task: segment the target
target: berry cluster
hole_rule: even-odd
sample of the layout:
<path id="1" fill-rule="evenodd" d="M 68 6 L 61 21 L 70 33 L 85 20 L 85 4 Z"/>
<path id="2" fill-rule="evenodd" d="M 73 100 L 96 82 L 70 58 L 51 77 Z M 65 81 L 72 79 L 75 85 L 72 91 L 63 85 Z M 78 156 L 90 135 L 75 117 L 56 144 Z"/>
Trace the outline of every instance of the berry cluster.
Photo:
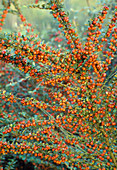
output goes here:
<path id="1" fill-rule="evenodd" d="M 117 109 L 116 100 L 117 87 L 116 76 L 117 65 L 108 73 L 112 60 L 116 57 L 117 39 L 117 30 L 116 26 L 117 16 L 117 6 L 115 6 L 113 15 L 105 30 L 104 27 L 104 20 L 110 9 L 105 5 L 99 16 L 93 19 L 88 28 L 86 43 L 83 45 L 74 29 L 69 21 L 69 18 L 62 6 L 62 2 L 59 0 L 54 1 L 50 0 L 47 7 L 52 11 L 52 15 L 56 18 L 59 23 L 59 28 L 61 28 L 66 38 L 69 50 L 65 49 L 55 50 L 51 47 L 41 41 L 38 35 L 33 34 L 33 29 L 31 24 L 27 23 L 26 19 L 21 13 L 19 6 L 14 1 L 14 4 L 18 12 L 18 15 L 26 28 L 26 35 L 22 35 L 21 33 L 4 34 L 4 37 L 0 37 L 0 60 L 6 64 L 2 66 L 1 72 L 0 105 L 1 105 L 0 112 L 0 150 L 1 160 L 3 155 L 11 154 L 26 161 L 31 161 L 39 169 L 42 164 L 49 167 L 63 170 L 66 169 L 97 169 L 102 170 L 111 169 L 116 170 L 117 166 L 116 159 L 116 155 L 117 151 L 116 146 L 116 113 Z M 8 11 L 4 10 L 1 21 L 3 22 Z"/>

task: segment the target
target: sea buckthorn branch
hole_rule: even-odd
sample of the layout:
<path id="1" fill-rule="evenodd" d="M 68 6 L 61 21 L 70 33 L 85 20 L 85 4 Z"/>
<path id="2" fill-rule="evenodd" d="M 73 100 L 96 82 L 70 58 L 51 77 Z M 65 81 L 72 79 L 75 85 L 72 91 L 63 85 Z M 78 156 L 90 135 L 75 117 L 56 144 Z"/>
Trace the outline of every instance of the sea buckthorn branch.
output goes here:
<path id="1" fill-rule="evenodd" d="M 29 67 L 27 65 L 26 63 L 26 67 Z M 24 66 L 24 61 L 23 64 Z M 29 68 L 31 68 L 30 66 Z M 59 75 L 58 77 L 60 77 Z M 21 57 L 20 56 L 20 58 L 21 58 Z M 21 62 L 21 59 L 20 60 Z M 13 59 L 13 61 L 14 61 L 14 60 Z M 16 61 L 17 61 L 17 60 L 16 59 Z M 17 62 L 16 63 L 17 65 Z M 19 65 L 18 64 L 18 66 L 19 66 Z M 55 77 L 55 79 L 56 79 L 56 78 Z"/>
<path id="2" fill-rule="evenodd" d="M 53 7 L 49 8 L 53 10 L 57 7 L 54 7 L 54 5 L 53 4 Z M 62 15 L 62 12 L 61 11 L 60 17 L 62 17 L 63 15 L 67 15 L 65 14 Z M 59 3 L 59 2 L 60 1 L 56 2 Z M 56 16 L 54 15 L 53 13 L 54 17 Z M 57 14 L 59 13 L 58 11 Z M 78 41 L 80 40 L 75 40 Z M 65 21 L 67 22 L 69 21 Z M 68 24 L 69 23 L 67 23 L 67 24 Z M 65 24 L 65 26 L 66 26 L 66 25 Z M 74 32 L 74 31 L 73 30 L 73 32 Z M 72 38 L 73 40 L 73 37 Z M 76 43 L 77 43 L 77 42 L 76 41 Z M 81 43 L 80 42 L 80 44 L 81 44 Z"/>
<path id="3" fill-rule="evenodd" d="M 73 160 L 73 162 L 74 162 L 74 161 Z"/>
<path id="4" fill-rule="evenodd" d="M 13 10 L 9 8 L 7 9 L 8 13 L 10 13 L 14 15 L 18 15 L 18 14 L 17 10 Z"/>
<path id="5" fill-rule="evenodd" d="M 95 29 L 94 28 L 94 33 L 92 32 L 94 27 L 94 26 L 98 26 L 98 24 L 100 28 L 100 24 L 98 23 L 97 22 L 98 18 L 100 19 L 102 19 L 100 17 L 97 18 L 94 18 L 96 19 L 92 21 L 92 23 L 88 29 L 92 31 L 89 32 L 89 37 L 87 38 L 88 42 L 89 40 L 91 44 L 94 40 L 95 44 L 94 46 L 98 44 L 96 43 L 99 42 L 98 39 L 96 39 L 100 36 L 98 34 L 97 36 L 96 34 L 97 38 L 96 37 L 93 36 L 93 33 L 95 35 Z M 116 13 L 115 11 L 115 15 L 112 19 L 110 25 L 109 23 L 109 28 L 108 29 L 106 34 L 105 32 L 105 36 L 109 35 L 108 34 L 108 32 L 110 36 L 110 31 L 113 29 L 111 28 L 115 26 L 114 22 L 115 24 L 116 20 Z M 86 46 L 85 47 L 88 51 L 90 47 L 91 50 L 90 45 L 90 44 L 86 42 L 85 44 Z M 105 19 L 105 14 L 107 13 L 106 8 L 107 10 L 107 7 L 103 7 L 105 8 L 102 13 L 102 16 L 103 14 Z M 108 39 L 106 38 L 102 38 L 102 42 L 106 41 Z M 100 32 L 101 35 L 101 32 L 100 31 L 97 31 L 97 33 Z M 100 66 L 98 65 L 98 69 Z M 97 64 L 99 64 L 100 63 L 95 63 Z M 102 20 L 99 21 L 103 22 L 102 21 Z M 98 47 L 100 46 L 101 47 L 99 44 Z M 89 48 L 88 46 L 89 44 Z"/>
<path id="6" fill-rule="evenodd" d="M 111 62 L 111 61 L 115 55 L 114 53 L 116 53 L 116 34 L 117 36 L 116 32 L 116 28 L 113 29 L 114 26 L 115 28 L 115 24 L 117 19 L 116 15 L 117 15 L 115 11 L 113 18 L 112 18 L 107 31 L 105 35 L 105 36 L 106 37 L 101 39 L 102 42 L 105 41 L 109 43 L 112 44 L 110 46 L 108 45 L 109 47 L 109 50 L 103 51 L 104 54 L 108 54 L 107 55 L 106 63 L 109 65 Z M 108 42 L 107 40 L 107 36 L 108 38 L 111 34 L 112 32 L 112 37 L 114 38 L 108 39 L 111 41 Z M 112 58 L 110 59 L 109 55 L 110 56 L 111 54 Z M 115 8 L 116 10 L 116 5 Z"/>
<path id="7" fill-rule="evenodd" d="M 97 123 L 97 126 L 96 129 L 97 127 L 100 132 L 101 130 L 104 137 L 106 140 L 106 142 L 105 142 L 108 147 L 110 147 L 109 143 L 109 134 L 108 136 L 105 132 L 104 126 L 104 122 L 102 122 L 102 125 L 100 129 L 100 125 L 101 124 Z M 112 150 L 110 149 L 112 148 L 108 149 L 110 150 L 111 154 L 110 154 L 114 163 L 115 166 L 117 166 L 115 157 Z M 100 118 L 98 116 L 98 118 L 100 122 Z M 111 146 L 112 146 L 113 141 L 112 143 L 111 141 Z"/>
<path id="8" fill-rule="evenodd" d="M 37 103 L 37 104 L 40 102 L 34 99 L 34 101 L 33 103 L 32 100 L 33 98 L 30 100 L 30 99 L 29 96 L 26 100 L 25 98 L 25 102 L 28 102 L 27 104 L 29 104 L 29 100 L 30 101 L 31 101 L 32 104 L 34 103 L 34 105 L 36 101 Z M 11 95 L 10 99 L 11 97 L 12 99 L 12 97 L 19 100 L 23 100 L 22 99 L 14 96 L 10 94 L 6 96 L 5 97 L 9 98 L 9 95 Z M 6 92 L 6 91 L 4 91 L 0 90 L 3 94 L 4 96 Z M 52 116 L 46 111 L 45 111 L 47 115 L 52 117 L 54 116 Z M 40 106 L 40 111 L 41 109 L 44 113 L 44 108 L 43 110 Z M 9 92 L 7 92 L 7 93 L 8 93 Z"/>
<path id="9" fill-rule="evenodd" d="M 115 167 L 117 167 L 117 164 L 115 154 L 114 156 L 113 151 L 111 147 L 113 146 L 110 146 L 110 144 L 109 139 L 105 136 L 105 132 L 104 129 L 100 129 L 101 132 L 102 130 L 103 135 L 105 138 L 107 146 L 110 152 L 110 155 L 114 163 Z"/>
<path id="10" fill-rule="evenodd" d="M 24 53 L 26 55 L 28 55 L 29 62 L 31 60 L 36 61 L 34 60 L 42 61 L 38 59 L 37 55 L 38 54 L 40 53 L 41 55 L 41 51 L 37 50 L 37 54 L 35 55 L 36 54 L 33 54 L 31 50 L 32 50 L 30 46 L 29 48 L 27 45 L 27 49 L 29 51 L 25 51 L 26 49 L 24 49 Z M 14 46 L 14 44 L 12 44 L 14 47 L 16 51 L 15 53 L 18 54 L 16 53 L 20 54 L 19 48 L 21 50 L 23 50 L 20 46 L 18 47 Z M 23 39 L 19 39 L 17 44 L 15 45 L 20 45 L 22 40 Z M 44 59 L 46 57 L 47 58 L 46 54 L 47 55 L 49 55 L 49 57 L 51 53 L 50 52 L 46 52 Z M 54 59 L 52 56 L 52 62 L 57 63 L 55 62 L 54 61 L 55 59 L 56 62 L 56 58 Z M 44 51 L 41 49 L 43 46 L 40 46 L 40 50 Z M 10 51 L 9 47 L 10 48 L 9 46 L 6 50 L 5 48 L 6 51 L 8 49 Z M 9 42 L 9 44 L 10 46 L 12 42 Z M 36 56 L 35 59 L 34 59 L 33 55 Z M 3 39 L 3 42 L 2 40 L 3 44 L 5 43 Z M 18 59 L 19 58 L 16 58 L 16 62 Z M 30 41 L 30 39 L 28 40 L 27 38 L 27 41 Z M 51 65 L 49 62 L 48 65 Z M 18 57 L 21 58 L 21 56 Z M 23 55 L 22 58 L 24 57 Z M 25 37 L 24 38 L 25 40 Z M 22 56 L 22 53 L 21 54 Z M 31 65 L 31 62 L 30 63 Z"/>
<path id="11" fill-rule="evenodd" d="M 7 9 L 9 9 L 9 7 L 8 7 L 3 10 L 3 14 L 1 15 L 0 22 L 0 33 L 2 30 L 2 26 L 4 25 L 5 19 L 8 13 Z"/>
<path id="12" fill-rule="evenodd" d="M 76 56 L 75 51 L 73 51 L 72 55 L 66 53 L 66 55 L 61 55 L 61 53 L 52 52 L 48 58 L 52 55 L 57 54 L 57 59 L 54 64 L 51 59 L 50 66 L 47 66 L 48 60 L 42 60 L 35 55 L 43 56 L 46 49 L 44 44 L 41 48 L 39 47 L 35 47 L 35 42 L 31 47 L 28 55 L 27 51 L 26 42 L 30 45 L 30 41 L 38 41 L 35 39 L 31 38 L 27 41 L 27 37 L 23 37 L 23 41 L 22 46 L 26 46 L 20 49 L 21 60 L 22 64 L 18 66 L 20 71 L 21 70 L 29 74 L 31 70 L 30 76 L 34 78 L 34 80 L 41 76 L 40 82 L 40 90 L 43 89 L 43 90 L 49 98 L 47 101 L 41 96 L 38 96 L 39 89 L 36 87 L 32 99 L 29 95 L 29 98 L 24 95 L 24 99 L 20 98 L 20 97 L 16 99 L 16 96 L 8 93 L 6 98 L 5 91 L 1 96 L 3 105 L 2 110 L 6 110 L 1 116 L 7 115 L 9 109 L 5 106 L 15 109 L 16 105 L 16 100 L 20 103 L 19 101 L 22 101 L 22 107 L 28 109 L 28 105 L 32 106 L 31 107 L 33 117 L 35 113 L 34 110 L 36 106 L 39 110 L 39 114 L 38 116 L 39 120 L 42 119 L 39 124 L 39 126 L 44 127 L 39 131 L 44 148 L 41 143 L 40 147 L 42 147 L 42 152 L 40 151 L 39 144 L 40 138 L 35 136 L 37 128 L 38 127 L 34 121 L 27 125 L 25 121 L 23 122 L 19 121 L 19 122 L 17 126 L 13 129 L 16 133 L 21 123 L 21 131 L 19 131 L 20 135 L 19 143 L 29 142 L 30 141 L 27 135 L 29 131 L 34 132 L 30 137 L 32 142 L 36 139 L 37 141 L 36 146 L 37 150 L 34 149 L 32 144 L 29 153 L 36 157 L 40 157 L 40 153 L 38 156 L 38 149 L 41 154 L 41 158 L 47 159 L 51 160 L 58 165 L 64 161 L 64 165 L 65 163 L 68 168 L 74 168 L 76 162 L 79 169 L 83 167 L 88 169 L 90 168 L 105 167 L 107 170 L 110 167 L 114 169 L 116 163 L 110 154 L 107 144 L 103 139 L 107 138 L 111 145 L 112 152 L 116 153 L 115 146 L 115 129 L 116 131 L 115 122 L 115 113 L 116 109 L 115 102 L 115 80 L 109 82 L 109 86 L 107 90 L 103 88 L 100 94 L 100 91 L 105 79 L 106 75 L 107 67 L 104 72 L 100 69 L 101 74 L 94 77 L 95 74 L 91 74 L 90 66 L 88 69 L 86 68 L 88 63 L 86 59 L 78 78 L 77 80 L 75 74 L 73 74 L 74 68 L 74 62 L 72 65 L 72 60 L 81 56 Z M 44 154 L 45 146 L 44 141 L 50 139 L 45 135 L 47 130 L 47 122 L 50 123 L 50 130 L 54 136 L 51 137 L 53 145 L 52 147 L 49 143 L 51 150 L 45 153 L 52 155 L 50 157 Z M 97 55 L 93 55 L 87 53 L 87 49 L 78 53 L 85 53 L 88 58 L 90 64 L 92 62 L 98 66 L 101 63 L 96 61 L 99 56 L 99 52 Z M 16 35 L 13 35 L 12 39 L 13 43 L 9 44 L 6 37 L 5 43 L 1 43 L 2 51 L 3 53 L 7 51 L 9 55 L 10 50 L 9 46 L 6 51 L 6 45 L 11 46 L 16 39 Z M 79 154 L 75 146 L 76 145 L 86 151 L 76 158 L 74 154 Z M 65 153 L 62 149 L 63 147 L 61 141 L 65 143 L 68 147 Z M 9 62 L 7 52 L 5 55 L 1 54 L 0 58 L 7 58 L 5 62 Z M 13 59 L 11 56 L 10 60 L 17 66 L 17 61 L 15 64 L 14 60 L 18 55 L 17 51 Z M 23 153 L 23 148 L 18 150 L 20 155 L 27 154 L 26 149 Z M 28 86 L 24 86 L 25 82 L 23 85 L 27 93 L 30 94 Z M 64 62 L 68 61 L 66 68 L 67 69 L 61 69 L 61 65 L 64 68 Z M 55 154 L 54 152 L 59 148 L 59 150 L 57 158 L 54 158 Z M 37 49 L 35 48 L 40 48 L 41 53 L 35 52 L 37 53 L 32 52 Z M 19 120 L 19 117 L 22 121 L 28 118 L 17 116 Z M 51 123 L 47 120 L 44 123 L 44 117 L 46 120 L 47 116 L 52 122 Z M 37 68 L 38 63 L 41 63 L 43 69 L 39 67 Z M 9 151 L 16 153 L 15 149 L 13 148 Z M 10 129 L 6 130 L 5 134 L 10 133 Z M 30 61 L 29 63 L 26 61 L 28 57 L 30 57 Z M 113 36 L 116 38 L 116 28 Z M 38 76 L 38 70 L 40 75 L 44 70 L 44 74 Z M 60 131 L 61 126 L 64 130 L 64 132 Z M 61 159 L 62 153 L 66 157 L 62 157 L 62 162 Z M 32 66 L 29 68 L 25 69 L 26 66 Z M 115 40 L 111 42 L 115 45 Z M 16 43 L 14 48 L 18 48 Z M 110 47 L 110 51 L 115 48 Z M 48 70 L 49 68 L 53 69 L 49 72 Z M 9 118 L 13 114 L 8 114 Z M 25 22 L 24 21 L 23 16 L 21 21 Z M 4 154 L 4 149 L 2 149 L 2 153 Z M 111 61 L 107 61 L 108 65 Z M 31 82 L 27 81 L 26 83 L 28 84 Z M 55 0 L 50 2 L 55 3 Z M 67 67 L 67 65 L 70 65 L 70 68 Z M 45 65 L 47 69 L 43 68 Z M 42 110 L 39 109 L 44 109 L 44 113 Z M 71 157 L 75 158 L 74 161 Z M 90 46 L 90 43 L 86 45 Z M 91 59 L 89 56 L 87 55 L 91 55 Z M 5 101 L 7 105 L 4 105 Z M 27 109 L 26 111 L 24 112 L 28 113 Z M 55 135 L 57 138 L 55 141 Z M 60 146 L 57 148 L 57 144 Z M 24 91 L 22 90 L 20 94 Z M 53 117 L 55 121 L 51 118 Z M 11 105 L 8 103 L 11 102 Z M 66 152 L 69 150 L 69 153 Z M 94 54 L 96 53 L 94 50 Z M 102 130 L 105 132 L 104 134 Z M 38 83 L 34 87 L 35 87 Z"/>
<path id="13" fill-rule="evenodd" d="M 59 4 L 61 2 L 57 1 L 58 2 L 51 7 L 51 8 L 53 12 L 53 16 L 58 19 L 59 23 L 60 22 L 59 26 L 60 28 L 62 27 L 64 31 L 64 33 L 67 35 L 65 35 L 68 40 L 68 42 L 67 43 L 72 45 L 70 46 L 73 50 L 72 49 L 72 53 L 70 53 L 73 62 L 70 62 L 70 66 L 72 66 L 72 69 L 74 65 L 77 64 L 77 68 L 78 68 L 78 64 L 79 62 L 81 66 L 83 62 L 84 62 L 85 58 L 83 58 L 82 53 L 83 53 L 83 49 L 81 47 L 81 43 L 79 43 L 79 39 L 74 37 L 78 37 L 78 36 L 75 32 L 75 30 L 71 28 L 71 24 L 69 23 L 69 19 L 67 15 L 62 9 L 62 6 L 60 11 L 59 7 L 60 9 Z M 55 14 L 54 12 L 55 10 Z M 74 44 L 71 44 L 72 43 Z M 74 69 L 73 70 L 74 72 Z"/>
<path id="14" fill-rule="evenodd" d="M 41 107 L 39 106 L 40 111 L 41 110 L 50 117 L 53 119 L 51 120 L 55 120 L 56 119 L 45 110 Z M 60 127 L 55 123 L 57 126 L 58 127 L 62 130 L 63 134 L 64 132 L 65 134 L 66 135 L 65 131 L 66 132 L 69 134 L 69 132 L 65 130 L 61 127 Z M 35 103 L 36 101 L 38 105 L 39 102 L 35 100 Z M 70 135 L 72 135 L 71 132 Z M 29 99 L 28 98 L 28 100 L 29 100 Z"/>
<path id="15" fill-rule="evenodd" d="M 50 65 L 50 64 L 49 63 L 49 65 Z"/>
<path id="16" fill-rule="evenodd" d="M 57 15 L 59 17 L 57 18 L 60 23 L 59 27 L 63 27 L 64 26 L 63 30 L 68 34 L 69 31 L 69 34 L 71 38 L 71 39 L 74 43 L 75 39 L 74 35 L 75 31 L 69 27 L 71 27 L 71 24 L 69 23 L 69 19 L 67 15 L 62 9 L 63 7 L 61 5 L 60 1 L 55 1 L 57 2 L 53 2 L 53 6 L 51 6 L 51 8 L 53 11 L 53 15 L 56 19 Z M 79 40 L 77 38 L 77 44 Z M 76 33 L 75 35 L 77 36 Z"/>
<path id="17" fill-rule="evenodd" d="M 64 134 L 68 136 L 68 135 L 73 136 L 73 134 L 67 131 L 62 127 L 60 127 L 56 124 L 57 126 L 58 127 L 61 129 Z M 53 120 L 55 120 L 55 118 L 53 118 L 54 117 L 50 115 L 47 111 L 42 108 L 39 110 L 41 110 L 50 117 L 52 117 L 52 121 Z M 85 151 L 83 150 L 82 150 L 83 152 Z M 79 137 L 78 136 L 78 138 L 79 138 Z M 81 149 L 81 148 L 80 147 L 80 149 Z"/>
<path id="18" fill-rule="evenodd" d="M 74 136 L 70 133 L 68 131 L 66 131 L 62 127 L 59 127 L 62 130 L 63 133 L 65 133 L 66 136 L 66 132 L 69 134 L 70 134 L 70 137 L 71 135 Z M 52 117 L 50 114 L 48 114 L 48 112 L 41 108 L 39 109 L 42 110 L 44 113 L 47 114 L 47 115 Z M 57 127 L 59 126 L 56 123 Z M 29 101 L 29 99 L 28 100 Z M 20 99 L 21 100 L 21 99 Z M 53 120 L 53 119 L 52 119 Z M 62 128 L 62 129 L 61 128 Z M 65 132 L 64 131 L 65 131 Z"/>
<path id="19" fill-rule="evenodd" d="M 45 3 L 47 4 L 41 4 L 43 5 L 37 4 L 31 4 L 23 6 L 23 7 L 28 8 L 34 8 L 43 9 L 50 10 L 51 9 L 49 3 Z"/>
<path id="20" fill-rule="evenodd" d="M 73 136 L 74 137 L 76 136 L 72 134 L 67 131 L 66 132 L 71 135 L 69 137 Z M 48 114 L 47 111 L 41 108 L 41 111 L 42 109 L 44 113 L 45 111 L 47 115 Z M 78 147 L 76 146 L 74 146 L 80 149 L 82 148 L 79 148 L 79 145 Z M 63 128 L 61 126 L 61 128 L 63 132 Z M 82 151 L 84 152 L 83 149 Z M 86 155 L 82 155 L 85 156 L 86 156 Z M 84 153 L 86 154 L 86 152 Z M 60 127 L 59 126 L 59 128 L 60 128 Z M 65 135 L 66 135 L 66 134 L 65 133 Z M 79 140 L 79 137 L 78 138 Z M 95 154 L 94 155 L 95 157 Z"/>
<path id="21" fill-rule="evenodd" d="M 100 91 L 98 95 L 100 95 L 100 94 L 108 81 L 112 76 L 113 78 L 113 75 L 116 75 L 117 71 L 115 73 L 115 71 L 117 68 L 117 66 L 115 66 L 111 73 L 106 79 L 102 86 Z"/>

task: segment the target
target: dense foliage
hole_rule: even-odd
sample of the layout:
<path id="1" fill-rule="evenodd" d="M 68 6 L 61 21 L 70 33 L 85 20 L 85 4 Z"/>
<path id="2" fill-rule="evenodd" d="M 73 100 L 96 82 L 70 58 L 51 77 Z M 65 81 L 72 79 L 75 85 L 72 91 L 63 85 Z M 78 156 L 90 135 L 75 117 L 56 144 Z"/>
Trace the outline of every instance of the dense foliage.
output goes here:
<path id="1" fill-rule="evenodd" d="M 31 162 L 35 169 L 85 169 L 90 170 L 95 169 L 104 170 L 111 169 L 116 170 L 117 166 L 116 158 L 117 154 L 116 141 L 116 117 L 117 107 L 116 103 L 117 83 L 117 68 L 116 64 L 117 50 L 117 7 L 115 4 L 111 9 L 105 5 L 100 13 L 91 20 L 85 34 L 84 42 L 82 42 L 69 20 L 68 14 L 64 10 L 64 6 L 62 0 L 52 0 L 44 1 L 44 5 L 35 0 L 35 4 L 27 5 L 28 8 L 34 8 L 50 10 L 50 12 L 59 24 L 58 27 L 62 29 L 57 34 L 63 32 L 64 40 L 65 44 L 59 49 L 52 47 L 41 41 L 40 36 L 33 33 L 34 29 L 32 24 L 28 23 L 26 19 L 22 14 L 20 7 L 17 0 L 3 0 L 2 3 L 4 7 L 0 20 L 0 30 L 1 30 L 8 12 L 18 15 L 26 29 L 26 34 L 22 35 L 20 32 L 6 33 L 1 32 L 0 37 L 0 122 L 0 167 L 6 169 L 18 169 L 20 165 L 17 163 L 22 160 L 26 163 Z M 11 4 L 15 6 L 15 10 L 10 9 Z M 57 41 L 61 40 L 58 37 Z"/>

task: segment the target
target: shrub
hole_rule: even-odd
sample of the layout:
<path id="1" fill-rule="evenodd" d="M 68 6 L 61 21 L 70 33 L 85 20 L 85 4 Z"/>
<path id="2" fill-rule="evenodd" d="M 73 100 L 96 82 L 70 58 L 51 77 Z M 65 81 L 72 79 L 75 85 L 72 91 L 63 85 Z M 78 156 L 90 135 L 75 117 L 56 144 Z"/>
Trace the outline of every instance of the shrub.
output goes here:
<path id="1" fill-rule="evenodd" d="M 102 10 L 97 17 L 93 18 L 89 25 L 84 45 L 80 40 L 72 25 L 70 24 L 68 15 L 64 10 L 62 0 L 49 0 L 42 5 L 37 4 L 28 5 L 29 8 L 37 8 L 50 10 L 52 15 L 59 23 L 59 27 L 63 32 L 66 39 L 68 49 L 54 49 L 43 42 L 38 35 L 33 33 L 34 30 L 31 24 L 27 22 L 26 18 L 22 14 L 18 2 L 12 0 L 15 10 L 10 9 L 10 3 L 3 1 L 4 8 L 0 20 L 1 30 L 7 14 L 10 12 L 18 15 L 26 28 L 26 34 L 22 35 L 20 32 L 8 33 L 1 33 L 0 42 L 1 77 L 0 96 L 0 149 L 1 168 L 3 167 L 5 159 L 9 161 L 5 168 L 9 168 L 16 169 L 16 162 L 20 159 L 26 162 L 32 162 L 35 168 L 40 169 L 96 169 L 103 170 L 111 169 L 115 170 L 117 168 L 116 157 L 116 113 L 117 109 L 116 102 L 116 77 L 117 67 L 116 65 L 109 70 L 111 64 L 116 57 L 117 37 L 117 30 L 116 26 L 117 14 L 117 6 L 113 6 L 111 19 L 108 18 L 108 23 L 103 24 L 107 14 L 110 12 L 108 6 L 104 6 Z"/>

